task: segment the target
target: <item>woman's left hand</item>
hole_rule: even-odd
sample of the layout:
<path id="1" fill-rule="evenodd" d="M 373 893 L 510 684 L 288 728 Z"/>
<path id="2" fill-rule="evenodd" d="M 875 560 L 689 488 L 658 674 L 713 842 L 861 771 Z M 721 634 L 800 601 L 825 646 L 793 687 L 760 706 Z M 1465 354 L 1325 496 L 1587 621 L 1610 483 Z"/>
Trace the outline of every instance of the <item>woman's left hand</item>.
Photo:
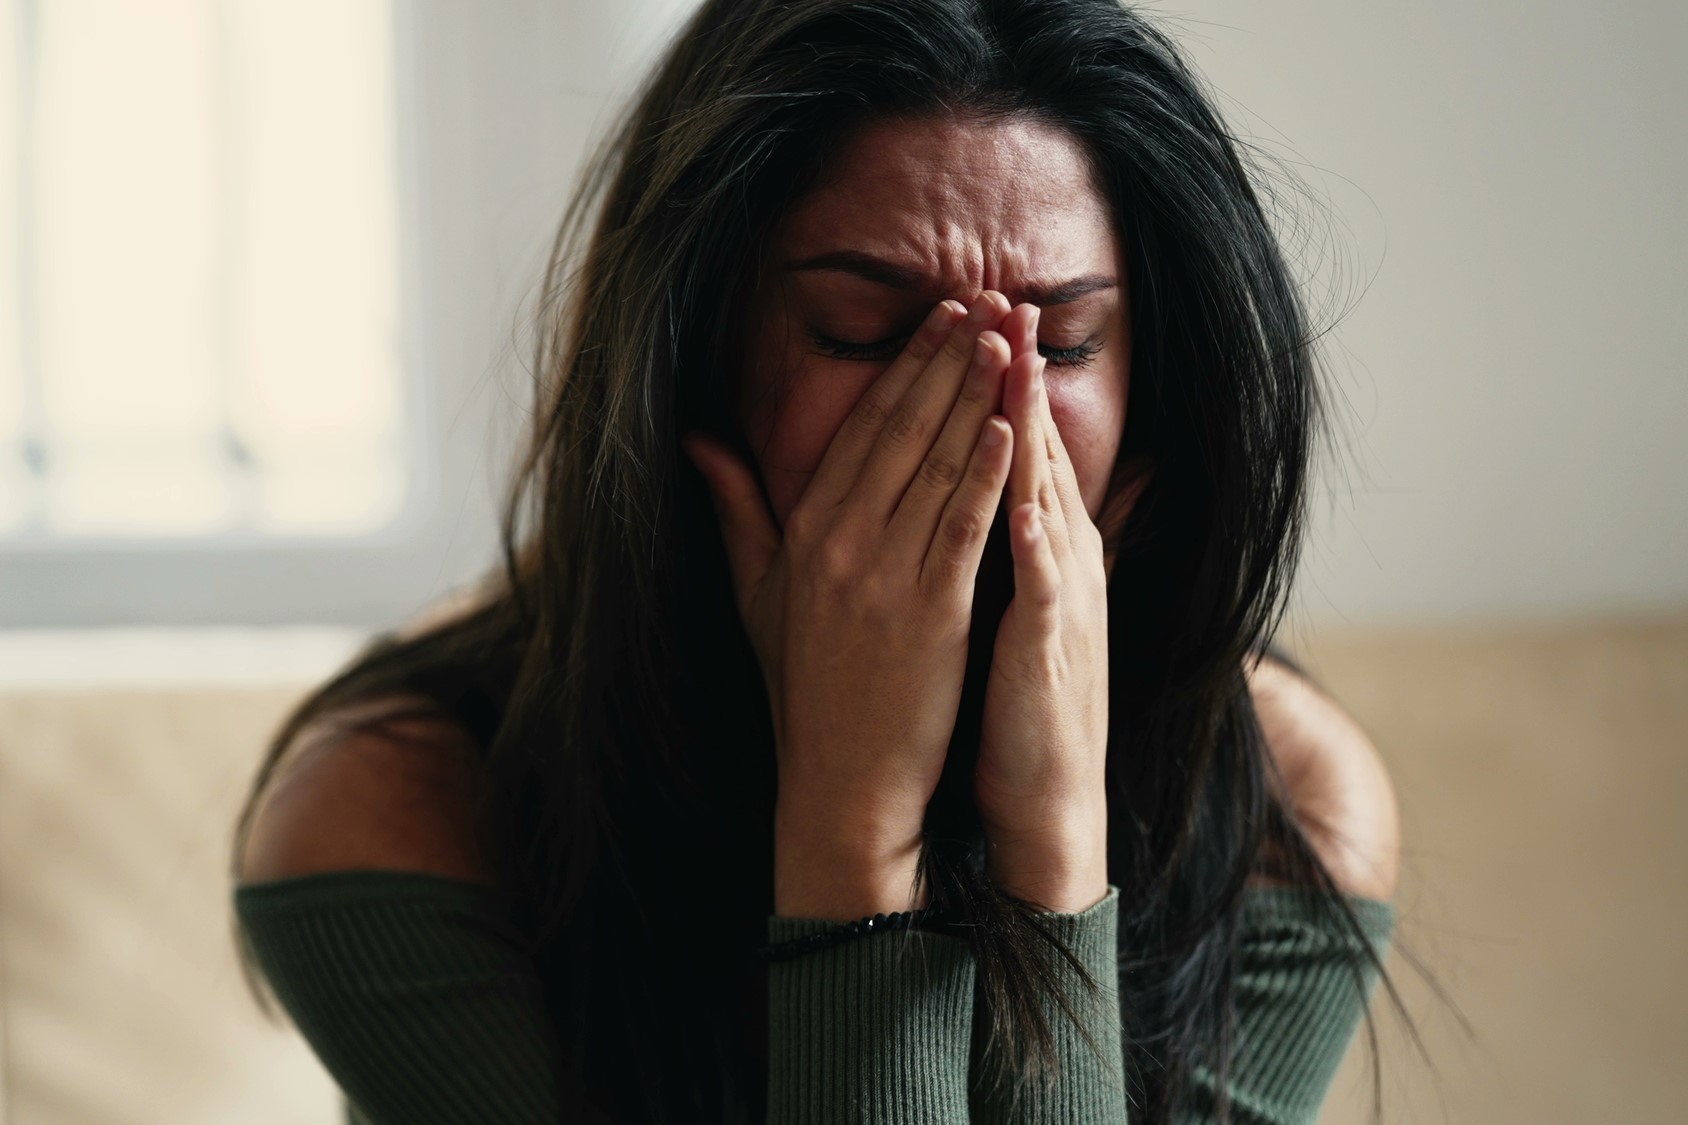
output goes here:
<path id="1" fill-rule="evenodd" d="M 1012 464 L 1003 502 L 1009 518 L 1015 593 L 997 632 L 986 690 L 975 790 L 989 845 L 989 872 L 998 886 L 1047 910 L 1076 913 L 1102 900 L 1108 889 L 1105 775 L 1109 714 L 1107 582 L 1102 535 L 1087 513 L 1072 466 L 1050 412 L 1043 374 L 1044 359 L 1011 364 L 1002 407 L 1013 428 Z M 1016 356 L 1035 351 L 1036 308 L 1023 305 L 1002 326 Z"/>

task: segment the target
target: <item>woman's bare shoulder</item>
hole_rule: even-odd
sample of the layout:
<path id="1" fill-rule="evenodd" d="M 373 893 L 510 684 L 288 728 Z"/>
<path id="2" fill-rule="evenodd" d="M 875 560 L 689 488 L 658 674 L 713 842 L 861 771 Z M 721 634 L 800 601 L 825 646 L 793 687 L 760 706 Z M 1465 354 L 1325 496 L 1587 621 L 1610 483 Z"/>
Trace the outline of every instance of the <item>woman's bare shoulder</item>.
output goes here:
<path id="1" fill-rule="evenodd" d="M 1395 893 L 1399 867 L 1400 819 L 1395 790 L 1382 756 L 1364 730 L 1341 705 L 1290 666 L 1266 656 L 1249 670 L 1250 691 L 1269 748 L 1292 802 L 1296 820 L 1341 890 L 1362 897 L 1389 901 Z"/>
<path id="2" fill-rule="evenodd" d="M 259 794 L 239 870 L 242 882 L 256 882 L 342 870 L 397 870 L 427 873 L 479 882 L 492 882 L 489 866 L 477 839 L 473 815 L 479 757 L 471 736 L 462 726 L 442 714 L 393 718 L 376 728 L 346 728 L 344 720 L 386 714 L 406 705 L 427 702 L 419 697 L 394 695 L 338 710 L 306 725 L 284 751 L 278 768 Z"/>

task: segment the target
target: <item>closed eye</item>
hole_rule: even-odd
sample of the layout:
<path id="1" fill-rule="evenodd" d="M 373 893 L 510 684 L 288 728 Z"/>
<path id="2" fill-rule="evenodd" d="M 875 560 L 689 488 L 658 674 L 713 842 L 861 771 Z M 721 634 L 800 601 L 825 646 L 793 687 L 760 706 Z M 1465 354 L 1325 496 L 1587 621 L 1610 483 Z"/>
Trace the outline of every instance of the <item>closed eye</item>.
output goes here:
<path id="1" fill-rule="evenodd" d="M 887 362 L 895 358 L 907 344 L 909 337 L 905 335 L 874 342 L 862 343 L 838 340 L 813 331 L 811 337 L 816 348 L 832 357 L 850 361 L 873 362 Z M 1074 347 L 1060 348 L 1038 343 L 1038 351 L 1052 367 L 1084 367 L 1101 351 L 1101 343 L 1093 338 Z"/>

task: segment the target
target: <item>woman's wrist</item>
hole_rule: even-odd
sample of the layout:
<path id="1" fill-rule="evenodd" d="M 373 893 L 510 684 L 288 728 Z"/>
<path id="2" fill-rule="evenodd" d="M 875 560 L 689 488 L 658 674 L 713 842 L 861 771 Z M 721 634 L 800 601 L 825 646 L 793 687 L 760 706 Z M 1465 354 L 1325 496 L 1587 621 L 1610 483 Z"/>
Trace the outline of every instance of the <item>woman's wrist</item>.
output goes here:
<path id="1" fill-rule="evenodd" d="M 1107 848 L 1107 815 L 1105 805 L 1073 806 L 1025 826 L 986 820 L 987 872 L 995 885 L 1015 896 L 1058 913 L 1079 913 L 1105 898 L 1109 884 Z"/>
<path id="2" fill-rule="evenodd" d="M 777 915 L 847 921 L 873 914 L 912 910 L 929 904 L 929 894 L 923 885 L 918 896 L 912 892 L 922 844 L 919 824 L 901 829 L 888 829 L 865 816 L 852 817 L 836 808 L 821 810 L 813 806 L 801 806 L 782 800 L 776 810 L 774 858 L 774 910 Z"/>

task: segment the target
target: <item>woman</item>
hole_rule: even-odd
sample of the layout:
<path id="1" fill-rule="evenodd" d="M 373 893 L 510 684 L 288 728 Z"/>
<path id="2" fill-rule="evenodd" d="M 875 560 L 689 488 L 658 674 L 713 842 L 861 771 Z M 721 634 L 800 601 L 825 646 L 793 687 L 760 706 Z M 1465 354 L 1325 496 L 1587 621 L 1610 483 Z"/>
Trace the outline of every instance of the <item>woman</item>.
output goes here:
<path id="1" fill-rule="evenodd" d="M 535 430 L 505 514 L 505 560 L 462 607 L 376 642 L 303 702 L 277 735 L 239 827 L 235 898 L 248 951 L 365 1121 L 1311 1121 L 1375 983 L 1392 922 L 1396 820 L 1388 779 L 1363 734 L 1285 662 L 1261 658 L 1296 559 L 1315 406 L 1313 334 L 1234 144 L 1171 42 L 1138 14 L 1105 0 L 716 0 L 682 30 L 590 170 L 566 217 L 547 279 Z M 899 913 L 893 934 L 843 923 Z"/>

